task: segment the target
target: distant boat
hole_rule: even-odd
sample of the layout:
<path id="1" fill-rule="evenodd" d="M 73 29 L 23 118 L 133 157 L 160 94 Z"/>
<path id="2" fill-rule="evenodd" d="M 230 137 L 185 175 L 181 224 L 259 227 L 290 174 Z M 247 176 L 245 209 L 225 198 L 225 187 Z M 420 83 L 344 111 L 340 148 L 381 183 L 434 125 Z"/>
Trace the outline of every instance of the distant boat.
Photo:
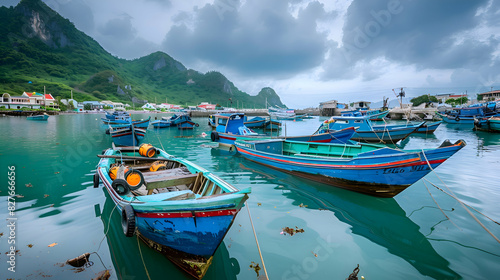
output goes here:
<path id="1" fill-rule="evenodd" d="M 500 106 L 495 102 L 487 102 L 489 103 L 476 104 L 466 107 L 460 108 L 456 108 L 442 112 L 437 112 L 438 116 L 442 118 L 444 122 L 452 124 L 474 124 L 475 119 L 479 120 L 495 116 L 500 116 Z"/>
<path id="2" fill-rule="evenodd" d="M 251 119 L 247 119 L 247 118 L 245 115 L 244 125 L 249 128 L 261 128 L 265 126 L 266 120 L 265 118 L 261 117 L 258 116 Z"/>
<path id="3" fill-rule="evenodd" d="M 212 261 L 214 254 L 232 225 L 236 216 L 248 198 L 250 187 L 240 191 L 214 174 L 192 162 L 171 155 L 162 150 L 146 145 L 142 151 L 138 148 L 127 147 L 109 149 L 101 156 L 94 179 L 94 187 L 99 187 L 100 180 L 121 214 L 121 223 L 124 235 L 131 238 L 135 233 L 147 245 L 167 257 L 175 264 L 195 278 L 200 280 L 205 275 Z M 136 159 L 140 164 L 133 164 Z"/>
<path id="4" fill-rule="evenodd" d="M 299 142 L 286 140 L 276 140 L 249 141 L 236 141 L 235 146 L 238 152 L 244 157 L 252 161 L 306 178 L 318 181 L 338 187 L 378 197 L 393 197 L 426 175 L 430 172 L 429 163 L 434 169 L 466 145 L 465 141 L 460 140 L 453 144 L 447 140 L 443 142 L 441 146 L 435 149 L 421 150 L 410 150 L 404 151 L 390 148 L 375 144 L 335 144 Z"/>
<path id="5" fill-rule="evenodd" d="M 129 113 L 125 111 L 115 111 L 112 113 L 111 114 L 106 111 L 105 112 L 105 116 L 107 120 L 114 121 L 120 120 L 127 121 L 131 121 L 130 113 Z"/>
<path id="6" fill-rule="evenodd" d="M 280 121 L 273 119 L 269 119 L 271 120 L 266 121 L 264 128 L 266 130 L 277 130 L 281 129 L 282 123 Z"/>
<path id="7" fill-rule="evenodd" d="M 194 129 L 194 127 L 198 127 L 200 125 L 197 123 L 195 123 L 190 120 L 184 120 L 184 121 L 177 123 L 177 128 L 180 129 Z"/>
<path id="8" fill-rule="evenodd" d="M 150 125 L 149 124 L 151 117 L 148 117 L 148 119 L 142 120 L 122 120 L 118 119 L 112 120 L 101 118 L 101 119 L 105 125 L 116 126 L 118 126 L 130 124 L 134 124 L 134 127 L 141 128 L 146 128 Z"/>
<path id="9" fill-rule="evenodd" d="M 139 146 L 142 142 L 146 134 L 146 129 L 136 128 L 131 124 L 128 125 L 126 125 L 111 127 L 109 129 L 109 133 L 111 136 L 114 144 L 120 146 Z"/>
<path id="10" fill-rule="evenodd" d="M 341 116 L 351 117 L 364 116 L 368 115 L 373 117 L 368 118 L 372 121 L 380 121 L 384 119 L 388 114 L 390 112 L 387 110 L 383 111 L 376 109 L 378 110 L 361 110 L 357 109 L 359 110 L 343 111 L 341 112 Z"/>
<path id="11" fill-rule="evenodd" d="M 429 134 L 434 133 L 434 132 L 439 126 L 443 121 L 436 121 L 438 122 L 434 122 L 430 123 L 426 122 L 418 128 L 417 129 L 414 133 L 422 133 Z"/>
<path id="12" fill-rule="evenodd" d="M 244 123 L 244 113 L 234 113 L 232 114 L 220 114 L 215 117 L 220 120 L 216 130 L 211 132 L 211 140 L 214 142 L 218 142 L 224 145 L 233 145 L 236 140 L 249 140 L 268 139 L 272 137 L 265 134 L 258 134 L 247 127 Z M 310 142 L 329 143 L 349 143 L 349 141 L 355 132 L 355 128 L 352 127 L 337 131 L 333 131 L 303 136 L 284 136 L 276 137 L 289 140 Z"/>
<path id="13" fill-rule="evenodd" d="M 28 115 L 27 120 L 42 121 L 47 121 L 49 117 L 49 115 L 45 113 L 42 114 L 29 116 Z"/>
<path id="14" fill-rule="evenodd" d="M 369 119 L 377 115 L 366 115 L 364 116 L 333 116 L 320 127 L 320 131 L 339 130 L 350 127 L 357 127 L 356 132 L 353 136 L 352 140 L 364 142 L 372 142 L 395 143 L 407 137 L 426 122 L 422 122 L 417 124 L 391 125 L 386 124 L 382 125 L 373 125 Z"/>
<path id="15" fill-rule="evenodd" d="M 167 120 L 161 119 L 160 120 L 156 120 L 151 122 L 151 125 L 152 123 L 153 127 L 158 128 L 164 128 L 169 127 L 171 126 L 171 122 Z"/>

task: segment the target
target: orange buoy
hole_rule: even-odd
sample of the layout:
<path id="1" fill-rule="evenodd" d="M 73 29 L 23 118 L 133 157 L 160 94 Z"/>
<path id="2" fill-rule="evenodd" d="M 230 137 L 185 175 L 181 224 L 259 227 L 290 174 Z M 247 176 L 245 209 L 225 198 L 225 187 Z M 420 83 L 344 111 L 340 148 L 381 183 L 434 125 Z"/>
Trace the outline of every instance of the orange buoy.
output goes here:
<path id="1" fill-rule="evenodd" d="M 115 166 L 111 168 L 108 173 L 111 179 L 114 180 L 117 178 L 117 174 L 119 167 L 120 166 Z M 124 172 L 126 173 L 129 169 L 126 167 Z"/>
<path id="2" fill-rule="evenodd" d="M 139 154 L 143 156 L 149 157 L 153 157 L 156 153 L 157 152 L 156 149 L 150 144 L 144 143 L 140 145 L 139 150 Z"/>
<path id="3" fill-rule="evenodd" d="M 141 172 L 140 171 L 131 169 L 125 173 L 125 178 L 127 182 L 129 185 L 129 189 L 131 190 L 135 190 L 141 187 L 144 183 L 144 178 Z"/>
<path id="4" fill-rule="evenodd" d="M 159 170 L 163 170 L 166 169 L 166 164 L 164 162 L 158 161 L 156 161 L 151 164 L 150 169 L 151 172 L 155 172 Z"/>

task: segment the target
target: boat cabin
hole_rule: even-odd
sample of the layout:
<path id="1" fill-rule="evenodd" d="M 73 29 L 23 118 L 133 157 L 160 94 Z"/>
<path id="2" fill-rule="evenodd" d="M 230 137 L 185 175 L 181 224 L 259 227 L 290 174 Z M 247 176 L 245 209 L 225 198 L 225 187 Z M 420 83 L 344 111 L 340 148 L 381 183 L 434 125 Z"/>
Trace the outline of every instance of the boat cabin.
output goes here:
<path id="1" fill-rule="evenodd" d="M 215 120 L 217 121 L 216 126 L 217 124 L 216 131 L 219 133 L 223 133 L 239 135 L 254 135 L 258 134 L 248 128 L 244 125 L 245 117 L 244 113 L 223 113 L 215 115 Z"/>

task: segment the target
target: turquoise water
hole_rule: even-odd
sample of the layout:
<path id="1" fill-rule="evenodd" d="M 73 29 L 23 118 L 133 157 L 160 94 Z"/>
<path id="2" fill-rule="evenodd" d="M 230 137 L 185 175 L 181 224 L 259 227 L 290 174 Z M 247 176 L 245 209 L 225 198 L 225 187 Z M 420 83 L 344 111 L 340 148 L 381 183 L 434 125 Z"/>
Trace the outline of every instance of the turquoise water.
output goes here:
<path id="1" fill-rule="evenodd" d="M 201 125 L 193 131 L 180 131 L 175 128 L 148 131 L 147 141 L 175 155 L 198 163 L 240 189 L 253 187 L 248 203 L 266 267 L 270 279 L 346 279 L 358 263 L 364 279 L 498 279 L 500 274 L 500 244 L 477 223 L 457 201 L 422 180 L 392 199 L 376 198 L 324 185 L 267 168 L 218 148 L 210 140 L 210 130 L 205 119 L 195 119 Z M 111 270 L 111 279 L 174 279 L 191 279 L 165 258 L 138 241 L 136 237 L 126 238 L 121 231 L 120 216 L 104 190 L 92 188 L 92 178 L 98 161 L 97 154 L 111 145 L 110 137 L 105 134 L 99 118 L 104 115 L 87 114 L 51 116 L 46 122 L 29 121 L 21 117 L 0 117 L 0 192 L 1 199 L 0 208 L 0 274 L 2 278 L 29 279 L 91 279 L 106 268 Z M 500 184 L 498 178 L 500 167 L 500 135 L 474 131 L 469 127 L 442 124 L 434 135 L 412 136 L 405 147 L 411 149 L 438 147 L 445 139 L 466 141 L 468 145 L 425 178 L 448 192 L 447 187 L 462 201 L 496 221 L 500 221 Z M 257 279 L 257 274 L 250 266 L 254 261 L 262 267 L 246 208 L 242 210 L 215 255 L 213 263 L 204 279 Z M 9 271 L 10 231 L 8 227 L 8 166 L 15 166 L 16 193 L 22 196 L 15 198 L 15 245 L 15 272 Z M 323 119 L 318 118 L 299 122 L 286 122 L 286 135 L 300 135 L 313 133 Z M 86 252 L 98 252 L 90 256 L 93 266 L 77 269 L 63 263 Z M 496 236 L 500 238 L 500 226 L 471 209 L 480 222 Z M 292 236 L 280 234 L 284 227 L 303 228 L 304 232 Z M 145 118 L 147 114 L 136 114 L 134 118 Z M 209 135 L 203 138 L 202 131 Z"/>

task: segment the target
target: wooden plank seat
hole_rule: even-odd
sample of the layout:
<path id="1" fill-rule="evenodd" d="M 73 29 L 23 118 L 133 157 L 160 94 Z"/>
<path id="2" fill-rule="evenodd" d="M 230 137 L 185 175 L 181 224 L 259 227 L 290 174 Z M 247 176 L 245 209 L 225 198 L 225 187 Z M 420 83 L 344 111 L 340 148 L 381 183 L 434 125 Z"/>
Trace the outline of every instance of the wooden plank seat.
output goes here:
<path id="1" fill-rule="evenodd" d="M 144 191 L 148 195 L 155 193 L 159 193 L 180 191 L 189 190 L 188 185 L 192 184 L 195 180 L 198 174 L 193 174 L 185 167 L 181 167 L 152 172 L 144 172 L 143 174 L 145 182 L 145 186 L 143 186 L 137 190 L 139 195 L 140 194 L 144 195 Z"/>

